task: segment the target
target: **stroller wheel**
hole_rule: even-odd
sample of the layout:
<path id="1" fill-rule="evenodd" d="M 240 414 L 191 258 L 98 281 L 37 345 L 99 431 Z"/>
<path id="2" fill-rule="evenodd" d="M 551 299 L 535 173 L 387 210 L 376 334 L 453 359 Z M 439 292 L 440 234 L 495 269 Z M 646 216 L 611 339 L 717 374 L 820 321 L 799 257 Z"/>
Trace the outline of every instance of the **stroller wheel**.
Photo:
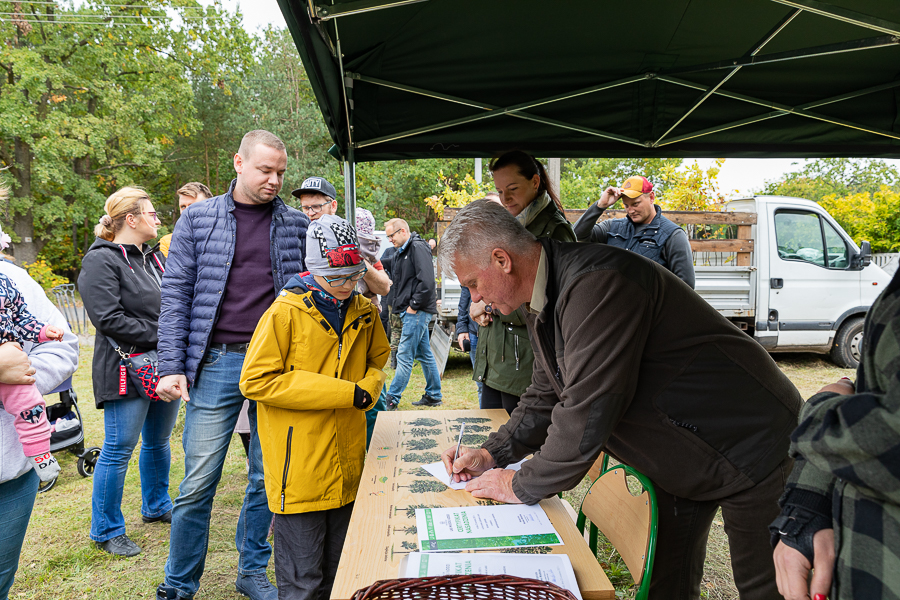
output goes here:
<path id="1" fill-rule="evenodd" d="M 50 489 L 54 487 L 58 480 L 58 477 L 46 482 L 40 482 L 38 489 L 38 493 L 48 492 Z"/>
<path id="2" fill-rule="evenodd" d="M 94 469 L 101 449 L 97 447 L 89 447 L 79 457 L 77 461 L 77 470 L 82 477 L 89 477 L 93 475 Z"/>

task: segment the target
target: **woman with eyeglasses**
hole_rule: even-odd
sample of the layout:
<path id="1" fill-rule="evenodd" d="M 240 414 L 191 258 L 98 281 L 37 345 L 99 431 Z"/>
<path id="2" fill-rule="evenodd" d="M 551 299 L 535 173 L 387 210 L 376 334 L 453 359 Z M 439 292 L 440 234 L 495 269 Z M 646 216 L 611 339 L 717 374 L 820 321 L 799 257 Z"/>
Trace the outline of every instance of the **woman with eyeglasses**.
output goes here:
<path id="1" fill-rule="evenodd" d="M 480 326 L 476 360 L 473 379 L 483 384 L 480 406 L 484 408 L 503 408 L 511 414 L 525 390 L 531 383 L 534 355 L 524 321 L 517 312 L 510 315 L 503 315 L 480 302 L 471 306 L 470 313 Z M 510 151 L 493 160 L 490 165 L 500 203 L 534 235 L 539 238 L 547 237 L 567 242 L 576 242 L 572 227 L 566 219 L 562 206 L 543 165 L 531 155 L 521 151 Z"/>
<path id="2" fill-rule="evenodd" d="M 165 257 L 147 244 L 156 237 L 160 222 L 148 194 L 140 188 L 125 187 L 112 194 L 105 203 L 105 213 L 94 230 L 97 238 L 84 257 L 78 285 L 87 313 L 96 329 L 92 371 L 95 403 L 104 413 L 105 440 L 94 472 L 90 537 L 103 550 L 115 555 L 134 556 L 141 550 L 126 534 L 121 504 L 128 464 L 139 437 L 142 441 L 139 462 L 142 497 L 141 518 L 146 523 L 171 522 L 172 502 L 168 493 L 170 460 L 169 440 L 181 402 L 154 401 L 120 367 L 121 354 L 130 355 L 156 350 L 161 288 Z"/>

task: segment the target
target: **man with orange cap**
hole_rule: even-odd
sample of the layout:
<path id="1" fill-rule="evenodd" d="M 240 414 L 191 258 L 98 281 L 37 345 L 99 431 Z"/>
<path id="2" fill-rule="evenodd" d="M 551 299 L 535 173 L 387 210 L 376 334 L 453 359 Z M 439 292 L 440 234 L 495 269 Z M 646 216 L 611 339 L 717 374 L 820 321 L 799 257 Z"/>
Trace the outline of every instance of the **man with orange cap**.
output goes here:
<path id="1" fill-rule="evenodd" d="M 608 187 L 602 194 L 599 200 L 588 208 L 573 227 L 578 241 L 585 242 L 604 243 L 633 251 L 661 264 L 693 288 L 695 283 L 695 277 L 690 243 L 686 233 L 679 226 L 663 216 L 661 208 L 655 204 L 655 194 L 652 183 L 643 176 L 635 176 L 627 179 L 620 188 Z M 604 220 L 598 224 L 597 220 L 603 212 L 621 198 L 627 214 L 625 218 Z"/>

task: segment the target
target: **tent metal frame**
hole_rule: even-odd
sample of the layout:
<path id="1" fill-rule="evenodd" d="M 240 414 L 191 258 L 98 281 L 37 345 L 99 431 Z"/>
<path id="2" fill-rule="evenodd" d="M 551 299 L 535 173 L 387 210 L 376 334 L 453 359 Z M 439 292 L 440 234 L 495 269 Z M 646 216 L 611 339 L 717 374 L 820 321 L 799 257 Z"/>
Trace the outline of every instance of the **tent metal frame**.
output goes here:
<path id="1" fill-rule="evenodd" d="M 744 67 L 843 53 L 869 50 L 900 45 L 900 24 L 831 5 L 819 0 L 769 0 L 794 9 L 747 53 L 734 59 L 653 73 L 646 73 L 507 107 L 501 107 L 351 72 L 344 70 L 337 19 L 346 16 L 422 2 L 428 0 L 360 0 L 334 5 L 321 4 L 308 0 L 311 19 L 321 31 L 320 21 L 335 20 L 336 48 L 335 54 L 344 77 L 342 88 L 348 135 L 344 169 L 347 217 L 353 224 L 355 216 L 355 171 L 354 150 L 437 130 L 471 123 L 504 115 L 643 147 L 656 148 L 787 115 L 794 115 L 893 139 L 900 140 L 900 134 L 813 112 L 812 109 L 868 94 L 900 87 L 900 81 L 891 82 L 796 106 L 790 106 L 724 90 L 723 86 Z M 700 97 L 656 140 L 643 142 L 634 138 L 536 115 L 526 111 L 533 108 L 648 80 L 654 80 L 701 91 Z M 428 125 L 367 140 L 354 140 L 352 91 L 354 80 L 480 109 L 479 114 Z M 785 29 L 793 20 L 804 12 L 854 25 L 884 34 L 879 36 L 759 56 L 763 48 Z M 766 113 L 671 137 L 672 132 L 712 96 L 719 96 L 771 109 Z M 722 69 L 729 70 L 716 84 L 707 86 L 684 80 L 677 75 Z"/>

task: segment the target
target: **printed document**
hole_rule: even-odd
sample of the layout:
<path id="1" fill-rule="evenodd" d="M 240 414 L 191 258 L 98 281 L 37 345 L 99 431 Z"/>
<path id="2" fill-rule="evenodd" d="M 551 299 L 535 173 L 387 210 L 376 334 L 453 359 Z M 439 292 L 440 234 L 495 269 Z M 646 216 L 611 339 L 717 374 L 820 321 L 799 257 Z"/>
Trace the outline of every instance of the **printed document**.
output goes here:
<path id="1" fill-rule="evenodd" d="M 532 506 L 514 504 L 503 505 L 426 508 L 420 508 L 415 511 L 418 537 L 421 551 L 465 550 L 552 545 L 563 545 L 562 541 L 540 504 Z"/>

